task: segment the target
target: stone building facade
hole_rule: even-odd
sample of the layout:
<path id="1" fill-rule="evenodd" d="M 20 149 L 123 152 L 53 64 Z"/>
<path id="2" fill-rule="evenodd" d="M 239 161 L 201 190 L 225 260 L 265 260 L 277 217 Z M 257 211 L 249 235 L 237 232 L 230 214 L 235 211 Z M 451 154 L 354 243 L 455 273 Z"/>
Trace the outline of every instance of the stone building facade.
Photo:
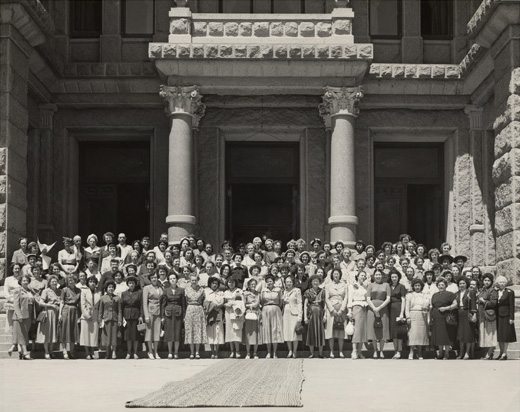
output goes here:
<path id="1" fill-rule="evenodd" d="M 21 235 L 48 243 L 67 235 L 126 231 L 131 240 L 149 233 L 153 241 L 166 230 L 172 242 L 192 232 L 217 245 L 226 237 L 239 241 L 256 233 L 288 238 L 345 240 L 351 246 L 358 238 L 377 245 L 404 232 L 433 248 L 448 240 L 453 246 L 452 254 L 466 254 L 471 264 L 493 268 L 520 284 L 520 2 L 511 0 L 457 1 L 392 0 L 383 6 L 377 0 L 292 0 L 282 5 L 276 0 L 233 1 L 221 0 L 142 0 L 127 1 L 109 0 L 71 1 L 6 0 L 1 3 L 0 60 L 0 268 L 4 274 Z M 425 30 L 433 20 L 424 7 L 449 4 L 449 12 L 439 14 L 448 29 Z"/>

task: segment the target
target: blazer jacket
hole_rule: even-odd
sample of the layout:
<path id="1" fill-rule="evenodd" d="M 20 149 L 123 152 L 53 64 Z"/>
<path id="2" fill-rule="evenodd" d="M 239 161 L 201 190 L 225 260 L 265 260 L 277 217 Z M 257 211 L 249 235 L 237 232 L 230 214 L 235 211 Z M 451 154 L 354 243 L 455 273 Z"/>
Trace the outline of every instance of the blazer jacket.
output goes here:
<path id="1" fill-rule="evenodd" d="M 80 319 L 87 320 L 91 320 L 98 321 L 98 316 L 99 302 L 101 297 L 101 293 L 97 291 L 93 293 L 90 289 L 81 290 L 81 312 L 82 314 Z"/>
<path id="2" fill-rule="evenodd" d="M 21 320 L 30 318 L 32 316 L 34 319 L 34 312 L 35 308 L 34 303 L 34 298 L 33 294 L 29 291 L 27 291 L 22 288 L 19 288 L 14 291 L 13 310 L 14 308 L 13 320 Z M 30 304 L 33 304 L 32 314 L 30 308 Z"/>
<path id="3" fill-rule="evenodd" d="M 477 301 L 476 292 L 468 290 L 466 290 L 466 292 L 463 298 L 462 299 L 462 305 L 461 302 L 460 297 L 461 293 L 460 291 L 456 293 L 456 300 L 458 307 L 458 309 L 461 309 L 469 311 L 472 313 L 476 313 L 477 311 Z"/>
<path id="4" fill-rule="evenodd" d="M 123 292 L 121 296 L 122 313 L 123 317 L 127 320 L 136 320 L 143 316 L 142 305 L 142 290 L 138 290 L 133 292 L 127 291 Z"/>
<path id="5" fill-rule="evenodd" d="M 122 322 L 121 300 L 119 296 L 115 295 L 111 297 L 108 295 L 103 295 L 100 299 L 99 303 L 98 318 L 99 324 L 103 320 L 106 322 Z"/>
<path id="6" fill-rule="evenodd" d="M 513 290 L 505 288 L 501 296 L 498 300 L 497 307 L 497 313 L 499 317 L 508 317 L 512 320 L 514 320 L 515 308 L 515 295 Z"/>

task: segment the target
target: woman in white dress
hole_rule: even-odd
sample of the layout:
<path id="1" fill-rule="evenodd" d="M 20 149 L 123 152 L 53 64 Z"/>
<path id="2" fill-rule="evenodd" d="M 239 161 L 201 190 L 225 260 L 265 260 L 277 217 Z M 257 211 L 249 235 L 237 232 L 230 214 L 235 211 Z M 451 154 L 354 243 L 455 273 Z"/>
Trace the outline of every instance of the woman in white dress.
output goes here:
<path id="1" fill-rule="evenodd" d="M 228 290 L 224 291 L 225 321 L 226 325 L 225 334 L 225 342 L 230 344 L 231 353 L 229 358 L 240 358 L 240 344 L 242 340 L 242 333 L 244 324 L 244 320 L 243 316 L 238 316 L 234 310 L 235 302 L 239 300 L 243 300 L 243 291 L 237 287 L 237 281 L 232 277 L 228 277 Z"/>
<path id="2" fill-rule="evenodd" d="M 326 320 L 325 329 L 325 339 L 328 339 L 330 350 L 330 358 L 334 358 L 334 339 L 338 340 L 339 357 L 344 359 L 343 348 L 345 333 L 346 310 L 348 299 L 348 288 L 347 284 L 341 281 L 342 273 L 341 269 L 336 268 L 331 271 L 331 281 L 325 285 L 325 316 Z"/>
<path id="3" fill-rule="evenodd" d="M 288 275 L 285 280 L 285 284 L 286 288 L 283 294 L 283 301 L 284 305 L 283 312 L 283 333 L 284 339 L 287 343 L 289 352 L 287 358 L 296 358 L 298 346 L 298 342 L 302 340 L 302 334 L 296 334 L 296 328 L 301 326 L 303 313 L 302 298 L 301 290 L 297 287 L 294 286 L 294 279 L 293 275 Z"/>
<path id="4" fill-rule="evenodd" d="M 212 352 L 211 359 L 217 359 L 218 355 L 219 345 L 225 343 L 224 336 L 223 311 L 222 309 L 224 305 L 224 292 L 219 290 L 220 282 L 217 277 L 209 277 L 207 282 L 209 287 L 205 289 L 205 306 L 210 302 L 214 303 L 213 310 L 207 314 L 208 318 L 208 322 L 206 327 L 209 344 Z"/>

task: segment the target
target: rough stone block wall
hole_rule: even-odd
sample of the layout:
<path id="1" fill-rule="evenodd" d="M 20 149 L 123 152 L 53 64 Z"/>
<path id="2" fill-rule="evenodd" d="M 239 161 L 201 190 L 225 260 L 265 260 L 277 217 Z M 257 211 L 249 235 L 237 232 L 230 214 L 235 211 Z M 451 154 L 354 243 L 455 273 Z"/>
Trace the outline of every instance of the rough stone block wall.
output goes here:
<path id="1" fill-rule="evenodd" d="M 506 276 L 515 284 L 520 283 L 520 66 L 512 70 L 508 89 L 510 93 L 503 113 L 496 120 L 494 124 L 495 140 L 494 151 L 495 155 L 492 176 L 495 187 L 495 221 L 497 272 Z"/>

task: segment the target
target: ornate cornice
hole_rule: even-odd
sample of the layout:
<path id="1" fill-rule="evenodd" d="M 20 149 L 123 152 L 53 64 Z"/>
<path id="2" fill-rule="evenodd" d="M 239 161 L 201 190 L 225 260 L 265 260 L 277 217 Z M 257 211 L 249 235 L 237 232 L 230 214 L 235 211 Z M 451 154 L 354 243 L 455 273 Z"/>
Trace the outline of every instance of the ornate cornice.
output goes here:
<path id="1" fill-rule="evenodd" d="M 194 85 L 185 87 L 161 85 L 159 95 L 165 99 L 165 111 L 168 116 L 172 116 L 176 114 L 189 114 L 193 118 L 192 127 L 197 129 L 200 119 L 204 116 L 206 105 L 201 101 L 202 96 L 199 92 L 199 87 Z"/>
<path id="2" fill-rule="evenodd" d="M 359 102 L 363 96 L 362 87 L 334 87 L 326 86 L 324 95 L 322 96 L 323 102 L 318 106 L 320 115 L 324 120 L 327 128 L 331 128 L 331 117 L 338 115 L 348 115 L 356 117 L 359 113 Z"/>
<path id="3" fill-rule="evenodd" d="M 441 64 L 425 64 L 377 63 L 373 63 L 370 67 L 369 77 L 383 78 L 406 79 L 459 79 L 461 76 L 461 70 L 459 65 Z"/>

